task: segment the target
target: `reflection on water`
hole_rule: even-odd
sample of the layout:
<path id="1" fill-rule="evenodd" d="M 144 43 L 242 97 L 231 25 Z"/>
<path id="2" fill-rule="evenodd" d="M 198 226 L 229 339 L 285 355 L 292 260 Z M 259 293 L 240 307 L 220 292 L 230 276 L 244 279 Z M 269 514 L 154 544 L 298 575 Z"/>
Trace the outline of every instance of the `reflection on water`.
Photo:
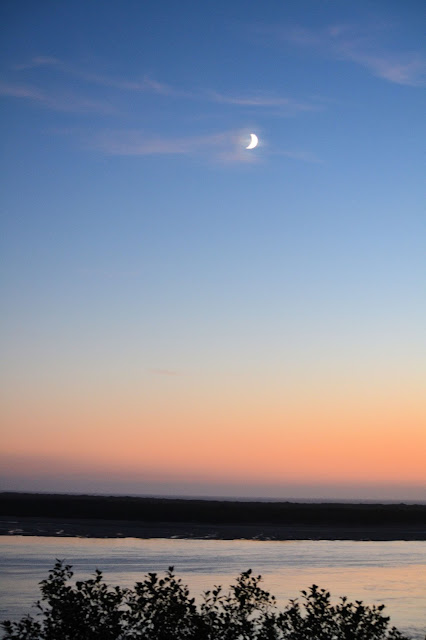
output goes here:
<path id="1" fill-rule="evenodd" d="M 148 571 L 162 572 L 173 564 L 177 573 L 190 587 L 193 596 L 217 583 L 227 587 L 240 572 L 249 568 L 263 576 L 265 587 L 275 595 L 282 606 L 300 591 L 314 583 L 331 591 L 334 596 L 347 595 L 350 600 L 362 600 L 367 604 L 385 603 L 393 624 L 414 638 L 424 638 L 426 630 L 426 542 L 305 541 L 189 540 L 154 539 L 150 540 L 124 539 L 33 538 L 33 537 L 0 537 L 3 592 L 0 597 L 0 618 L 10 617 L 17 618 L 27 612 L 38 595 L 38 582 L 46 576 L 57 557 L 71 563 L 78 579 L 88 577 L 97 568 L 102 569 L 108 583 L 131 586 Z"/>

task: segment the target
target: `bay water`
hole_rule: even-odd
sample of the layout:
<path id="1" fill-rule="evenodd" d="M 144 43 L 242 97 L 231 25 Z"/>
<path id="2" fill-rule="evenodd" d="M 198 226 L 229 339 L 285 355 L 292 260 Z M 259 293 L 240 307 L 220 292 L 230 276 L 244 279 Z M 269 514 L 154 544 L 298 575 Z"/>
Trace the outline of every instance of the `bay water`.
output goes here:
<path id="1" fill-rule="evenodd" d="M 170 566 L 174 566 L 176 574 L 189 586 L 192 596 L 198 597 L 203 591 L 220 584 L 226 589 L 242 571 L 249 569 L 263 576 L 263 586 L 275 595 L 279 606 L 284 606 L 289 600 L 314 583 L 330 591 L 334 600 L 345 594 L 350 601 L 361 600 L 367 605 L 386 604 L 385 613 L 391 617 L 391 623 L 415 640 L 424 640 L 426 633 L 426 542 L 406 541 L 377 542 L 359 541 L 280 541 L 177 539 L 106 539 L 25 537 L 17 535 L 0 537 L 1 588 L 0 595 L 0 619 L 17 619 L 29 612 L 37 613 L 31 606 L 39 596 L 38 583 L 47 576 L 56 559 L 62 559 L 73 566 L 74 579 L 84 579 L 91 576 L 98 567 L 109 584 L 131 587 L 148 572 L 162 573 Z"/>

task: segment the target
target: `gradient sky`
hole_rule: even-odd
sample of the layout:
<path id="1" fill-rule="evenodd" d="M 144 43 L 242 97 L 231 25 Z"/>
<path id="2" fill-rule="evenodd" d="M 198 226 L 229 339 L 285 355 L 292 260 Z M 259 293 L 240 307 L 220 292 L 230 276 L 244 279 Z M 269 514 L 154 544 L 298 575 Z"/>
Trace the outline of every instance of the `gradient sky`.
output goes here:
<path id="1" fill-rule="evenodd" d="M 1 37 L 2 243 L 3 426 L 1 488 L 10 489 L 159 494 L 415 499 L 426 499 L 426 230 L 424 178 L 426 57 L 424 4 L 420 0 L 356 2 L 293 0 L 284 2 L 232 1 L 2 1 L 0 8 Z M 252 131 L 261 141 L 255 150 L 245 150 Z"/>

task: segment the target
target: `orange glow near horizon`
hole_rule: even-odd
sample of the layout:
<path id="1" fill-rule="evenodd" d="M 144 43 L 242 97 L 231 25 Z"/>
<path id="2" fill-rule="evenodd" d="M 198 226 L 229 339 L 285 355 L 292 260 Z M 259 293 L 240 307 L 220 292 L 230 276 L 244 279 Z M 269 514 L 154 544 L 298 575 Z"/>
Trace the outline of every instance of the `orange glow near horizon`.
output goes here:
<path id="1" fill-rule="evenodd" d="M 398 394 L 348 393 L 341 395 L 311 393 L 304 403 L 300 389 L 287 398 L 267 390 L 243 399 L 241 391 L 233 397 L 225 392 L 221 403 L 215 394 L 209 398 L 203 389 L 192 397 L 187 383 L 176 388 L 167 381 L 168 386 L 162 400 L 153 393 L 151 397 L 111 397 L 89 403 L 72 403 L 70 398 L 58 398 L 48 406 L 35 402 L 24 407 L 10 406 L 8 416 L 11 426 L 3 442 L 3 449 L 14 461 L 14 474 L 31 469 L 46 473 L 55 468 L 77 473 L 84 472 L 98 475 L 155 478 L 179 478 L 195 483 L 200 480 L 213 483 L 229 482 L 259 484 L 329 484 L 339 486 L 346 483 L 417 485 L 426 485 L 425 453 L 426 449 L 426 411 L 405 389 Z"/>

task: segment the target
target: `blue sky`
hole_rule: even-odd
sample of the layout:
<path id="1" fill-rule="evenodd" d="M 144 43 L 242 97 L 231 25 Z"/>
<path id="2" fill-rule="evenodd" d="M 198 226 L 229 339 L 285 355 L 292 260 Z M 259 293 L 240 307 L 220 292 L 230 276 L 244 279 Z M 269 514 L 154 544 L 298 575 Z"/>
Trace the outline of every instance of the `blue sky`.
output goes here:
<path id="1" fill-rule="evenodd" d="M 414 442 L 421 430 L 425 351 L 424 87 L 426 83 L 425 14 L 422 2 L 157 2 L 5 2 L 0 7 L 2 30 L 0 91 L 3 189 L 1 199 L 6 401 L 7 455 L 40 458 L 41 454 L 25 444 L 29 433 L 40 433 L 40 443 L 50 439 L 53 427 L 43 426 L 53 397 L 58 406 L 52 424 L 60 425 L 71 408 L 109 398 L 117 413 L 116 431 L 121 428 L 119 407 L 153 394 L 190 420 L 202 422 L 202 413 L 190 418 L 190 405 L 222 403 L 224 415 L 237 409 L 245 396 L 248 413 L 256 393 L 270 407 L 284 395 L 334 395 L 368 404 L 372 388 L 378 397 L 399 398 L 400 411 L 415 412 L 408 429 Z M 57 448 L 45 455 L 67 457 L 58 428 Z M 150 415 L 142 401 L 138 408 L 142 433 Z M 259 147 L 246 151 L 250 132 L 258 134 Z M 135 491 L 149 492 L 149 480 L 135 481 Z M 409 478 L 412 486 L 426 486 L 426 477 Z M 162 385 L 185 384 L 177 393 Z M 20 415 L 24 405 L 36 420 Z M 187 398 L 184 412 L 178 393 Z M 238 429 L 231 417 L 228 430 Z"/>

